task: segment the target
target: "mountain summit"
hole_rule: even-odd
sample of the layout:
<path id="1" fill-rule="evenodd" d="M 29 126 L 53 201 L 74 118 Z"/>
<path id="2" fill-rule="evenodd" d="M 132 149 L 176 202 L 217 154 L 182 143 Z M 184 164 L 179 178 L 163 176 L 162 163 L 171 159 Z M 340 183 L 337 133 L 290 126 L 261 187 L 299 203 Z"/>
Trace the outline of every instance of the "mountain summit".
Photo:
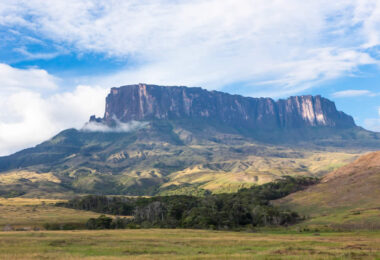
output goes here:
<path id="1" fill-rule="evenodd" d="M 92 117 L 82 130 L 67 129 L 37 146 L 0 158 L 0 195 L 9 196 L 19 195 L 36 196 L 46 193 L 58 196 L 80 193 L 144 195 L 161 194 L 197 194 L 207 192 L 231 192 L 240 188 L 271 181 L 285 175 L 319 176 L 347 163 L 356 157 L 356 153 L 373 149 L 380 149 L 380 135 L 356 126 L 351 116 L 337 110 L 333 102 L 319 96 L 299 96 L 277 101 L 269 98 L 251 98 L 198 88 L 172 87 L 139 84 L 113 88 L 107 97 L 104 118 Z M 349 154 L 343 151 L 349 147 Z"/>
<path id="2" fill-rule="evenodd" d="M 200 119 L 209 120 L 236 127 L 241 127 L 253 130 L 267 130 L 290 129 L 308 127 L 352 128 L 356 126 L 352 117 L 337 110 L 334 103 L 320 96 L 296 96 L 283 100 L 274 101 L 270 98 L 255 98 L 233 95 L 217 91 L 208 91 L 201 88 L 191 88 L 174 86 L 170 87 L 142 84 L 124 86 L 117 88 L 112 88 L 106 99 L 106 107 L 103 119 L 96 119 L 111 125 L 115 118 L 123 122 L 134 120 L 140 121 L 161 120 L 196 120 Z M 96 120 L 93 116 L 91 120 Z"/>

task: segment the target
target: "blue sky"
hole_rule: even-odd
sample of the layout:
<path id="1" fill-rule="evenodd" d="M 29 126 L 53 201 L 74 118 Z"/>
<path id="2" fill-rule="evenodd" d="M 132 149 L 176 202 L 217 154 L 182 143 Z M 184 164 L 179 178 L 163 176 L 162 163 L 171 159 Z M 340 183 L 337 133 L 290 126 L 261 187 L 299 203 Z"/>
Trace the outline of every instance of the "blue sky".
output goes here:
<path id="1" fill-rule="evenodd" d="M 337 108 L 355 117 L 358 125 L 380 132 L 380 2 L 376 0 L 323 0 L 315 1 L 293 0 L 282 1 L 260 0 L 200 0 L 188 1 L 162 0 L 116 1 L 82 0 L 51 1 L 35 0 L 24 1 L 18 0 L 10 1 L 0 0 L 0 156 L 40 143 L 65 128 L 73 127 L 81 128 L 91 114 L 101 116 L 104 111 L 104 99 L 110 87 L 142 82 L 155 84 L 197 86 L 255 97 L 264 96 L 283 98 L 293 95 L 320 94 L 336 102 Z"/>

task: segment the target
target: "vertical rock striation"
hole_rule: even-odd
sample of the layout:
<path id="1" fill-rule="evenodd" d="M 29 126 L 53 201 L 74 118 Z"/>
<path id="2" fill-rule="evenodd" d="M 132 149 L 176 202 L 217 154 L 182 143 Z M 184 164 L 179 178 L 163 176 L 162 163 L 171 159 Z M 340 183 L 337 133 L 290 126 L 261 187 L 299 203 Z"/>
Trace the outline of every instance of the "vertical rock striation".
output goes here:
<path id="1" fill-rule="evenodd" d="M 192 88 L 175 86 L 170 87 L 142 84 L 124 86 L 117 88 L 112 88 L 106 99 L 106 108 L 103 122 L 110 123 L 116 118 L 124 123 L 131 120 L 144 121 L 159 119 L 172 120 L 183 119 L 203 119 L 212 120 L 230 125 L 252 129 L 289 129 L 307 127 L 319 127 L 348 128 L 356 126 L 351 116 L 337 110 L 333 102 L 320 96 L 294 96 L 287 99 L 275 101 L 270 98 L 254 98 L 214 91 L 208 91 L 201 88 Z"/>

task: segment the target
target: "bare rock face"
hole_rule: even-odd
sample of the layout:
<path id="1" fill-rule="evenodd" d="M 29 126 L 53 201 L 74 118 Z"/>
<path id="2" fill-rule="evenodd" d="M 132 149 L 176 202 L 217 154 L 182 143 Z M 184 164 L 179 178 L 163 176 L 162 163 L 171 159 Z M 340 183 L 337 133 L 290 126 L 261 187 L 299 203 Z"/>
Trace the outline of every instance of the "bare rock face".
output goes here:
<path id="1" fill-rule="evenodd" d="M 270 98 L 254 98 L 214 91 L 208 91 L 201 88 L 191 88 L 180 86 L 169 87 L 141 84 L 112 88 L 106 99 L 106 109 L 103 121 L 109 124 L 113 122 L 115 118 L 123 122 L 134 120 L 141 121 L 147 121 L 157 119 L 173 120 L 184 119 L 203 119 L 215 121 L 238 127 L 263 130 L 268 129 L 288 129 L 308 127 L 319 127 L 348 128 L 356 126 L 352 117 L 337 110 L 333 102 L 320 96 L 296 96 L 283 100 L 274 101 Z M 92 121 L 98 119 L 92 118 Z"/>

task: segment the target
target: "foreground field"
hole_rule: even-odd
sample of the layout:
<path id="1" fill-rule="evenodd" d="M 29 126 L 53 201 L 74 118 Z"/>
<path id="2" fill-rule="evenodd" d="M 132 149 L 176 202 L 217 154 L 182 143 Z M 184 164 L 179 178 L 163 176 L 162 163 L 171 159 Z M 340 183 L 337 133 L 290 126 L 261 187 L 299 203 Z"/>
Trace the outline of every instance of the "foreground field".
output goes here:
<path id="1" fill-rule="evenodd" d="M 86 259 L 191 259 L 277 259 L 281 258 L 288 259 L 380 259 L 380 233 L 361 233 L 281 234 L 205 231 L 195 230 L 142 229 L 138 230 L 81 231 L 53 231 L 23 232 L 0 232 L 0 259 L 75 259 L 79 258 Z"/>

